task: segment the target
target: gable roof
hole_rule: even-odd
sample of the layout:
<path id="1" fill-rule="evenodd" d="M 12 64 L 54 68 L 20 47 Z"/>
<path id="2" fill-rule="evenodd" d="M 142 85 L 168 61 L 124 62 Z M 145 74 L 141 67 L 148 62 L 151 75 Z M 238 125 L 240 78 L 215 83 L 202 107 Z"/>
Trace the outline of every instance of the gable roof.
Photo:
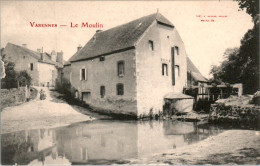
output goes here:
<path id="1" fill-rule="evenodd" d="M 208 81 L 200 72 L 190 59 L 191 58 L 187 57 L 187 72 L 190 72 L 192 77 L 197 81 L 205 82 L 209 82 Z"/>
<path id="2" fill-rule="evenodd" d="M 142 17 L 125 24 L 109 29 L 105 31 L 97 32 L 87 43 L 83 48 L 72 56 L 69 61 L 71 62 L 76 61 L 84 60 L 93 58 L 98 56 L 110 54 L 119 51 L 121 51 L 129 49 L 134 48 L 135 44 L 142 35 L 154 21 L 157 21 L 157 23 L 165 25 L 173 28 L 174 26 L 171 22 L 159 13 L 155 13 L 147 16 Z"/>
<path id="3" fill-rule="evenodd" d="M 11 54 L 19 56 L 28 55 L 29 55 L 36 59 L 37 60 L 39 61 L 37 62 L 45 63 L 57 66 L 58 67 L 62 67 L 62 64 L 52 61 L 47 53 L 40 53 L 36 51 L 31 50 L 25 47 L 19 46 L 11 43 L 7 43 L 6 47 L 4 49 L 4 53 L 2 54 Z M 41 58 L 41 54 L 42 54 L 44 58 L 42 60 Z"/>

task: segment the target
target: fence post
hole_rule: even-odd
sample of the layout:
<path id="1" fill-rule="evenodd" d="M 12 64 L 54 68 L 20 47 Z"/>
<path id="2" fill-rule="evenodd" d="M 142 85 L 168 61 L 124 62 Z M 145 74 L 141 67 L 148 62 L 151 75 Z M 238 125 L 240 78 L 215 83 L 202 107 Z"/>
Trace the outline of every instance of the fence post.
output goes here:
<path id="1" fill-rule="evenodd" d="M 28 97 L 28 90 L 27 92 L 28 88 L 27 90 L 27 84 L 25 87 L 25 101 L 27 101 Z"/>

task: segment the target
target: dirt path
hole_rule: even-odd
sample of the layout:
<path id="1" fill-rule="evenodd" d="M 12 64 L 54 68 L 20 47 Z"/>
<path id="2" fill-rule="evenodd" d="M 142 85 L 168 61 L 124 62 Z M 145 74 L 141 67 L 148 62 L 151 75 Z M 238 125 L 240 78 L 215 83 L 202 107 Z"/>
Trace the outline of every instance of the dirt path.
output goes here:
<path id="1" fill-rule="evenodd" d="M 17 131 L 30 129 L 45 128 L 49 128 L 63 126 L 76 122 L 91 120 L 94 119 L 89 116 L 85 115 L 78 112 L 72 107 L 66 103 L 62 103 L 54 102 L 53 98 L 50 95 L 50 91 L 45 87 L 35 87 L 39 92 L 42 88 L 45 92 L 46 96 L 46 100 L 40 100 L 38 95 L 35 100 L 23 104 L 18 106 L 8 107 L 4 109 L 1 113 L 1 133 L 5 133 Z"/>
<path id="2" fill-rule="evenodd" d="M 210 137 L 200 142 L 172 150 L 163 154 L 158 154 L 147 158 L 132 160 L 130 164 L 154 164 L 152 165 L 162 164 L 179 165 L 183 164 L 188 165 L 194 165 L 211 164 L 215 165 L 230 164 L 237 164 L 260 165 L 260 131 L 246 130 L 228 130 L 218 135 Z"/>

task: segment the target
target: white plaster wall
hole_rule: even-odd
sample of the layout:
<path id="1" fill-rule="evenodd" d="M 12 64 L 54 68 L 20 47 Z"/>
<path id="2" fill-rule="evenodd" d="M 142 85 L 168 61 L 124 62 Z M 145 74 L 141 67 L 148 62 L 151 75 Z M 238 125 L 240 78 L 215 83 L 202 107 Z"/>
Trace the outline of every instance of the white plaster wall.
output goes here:
<path id="1" fill-rule="evenodd" d="M 48 81 L 50 86 L 55 86 L 55 80 L 57 77 L 57 70 L 55 66 L 50 64 L 42 63 L 38 63 L 39 79 L 40 86 L 42 86 L 43 83 L 46 87 Z M 51 72 L 54 71 L 54 74 Z"/>
<path id="2" fill-rule="evenodd" d="M 148 114 L 151 109 L 153 110 L 153 113 L 157 113 L 163 109 L 164 97 L 167 93 L 171 92 L 178 93 L 182 93 L 183 87 L 185 85 L 187 77 L 186 54 L 185 47 L 175 27 L 174 29 L 158 24 L 155 21 L 137 44 L 136 49 L 136 59 L 137 95 L 137 99 L 138 115 L 143 114 Z M 175 86 L 172 85 L 171 54 L 171 47 L 175 46 L 179 46 L 179 55 L 175 55 L 175 65 L 180 65 L 180 76 L 175 76 Z M 168 64 L 168 76 L 162 76 L 162 63 Z M 154 51 L 149 50 L 148 40 L 152 40 L 154 43 Z M 166 37 L 169 36 L 169 38 Z"/>

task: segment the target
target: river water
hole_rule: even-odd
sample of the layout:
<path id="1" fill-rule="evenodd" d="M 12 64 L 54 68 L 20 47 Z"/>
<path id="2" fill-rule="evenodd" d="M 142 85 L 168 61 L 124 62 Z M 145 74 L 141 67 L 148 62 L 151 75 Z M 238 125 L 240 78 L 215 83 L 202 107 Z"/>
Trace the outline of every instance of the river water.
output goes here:
<path id="1" fill-rule="evenodd" d="M 130 160 L 149 156 L 188 145 L 202 140 L 210 136 L 219 134 L 225 130 L 215 126 L 203 125 L 199 125 L 193 122 L 184 122 L 167 120 L 165 121 L 127 121 L 105 120 L 97 120 L 86 122 L 76 123 L 69 126 L 50 129 L 41 129 L 21 131 L 12 133 L 2 134 L 1 143 L 1 152 L 2 164 L 6 164 L 10 165 L 17 164 L 27 164 L 31 165 L 40 164 L 64 164 L 68 165 L 79 164 L 119 164 L 126 163 Z"/>

